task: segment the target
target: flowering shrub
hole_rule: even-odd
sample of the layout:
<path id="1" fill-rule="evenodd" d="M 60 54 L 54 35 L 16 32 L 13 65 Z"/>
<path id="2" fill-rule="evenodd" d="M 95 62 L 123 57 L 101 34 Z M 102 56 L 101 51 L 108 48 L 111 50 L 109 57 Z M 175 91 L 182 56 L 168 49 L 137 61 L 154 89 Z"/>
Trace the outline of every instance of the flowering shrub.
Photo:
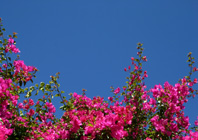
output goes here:
<path id="1" fill-rule="evenodd" d="M 115 139 L 119 140 L 144 139 L 148 140 L 155 139 L 179 139 L 184 140 L 189 139 L 198 139 L 198 120 L 195 121 L 194 127 L 190 128 L 189 117 L 185 115 L 183 109 L 185 108 L 184 103 L 188 102 L 188 98 L 193 97 L 197 94 L 197 90 L 193 89 L 193 85 L 197 83 L 197 79 L 192 80 L 191 75 L 198 70 L 196 67 L 193 67 L 194 62 L 190 52 L 188 55 L 188 59 L 190 70 L 189 76 L 180 79 L 178 83 L 172 85 L 167 82 L 163 85 L 156 85 L 149 90 L 146 90 L 146 86 L 143 81 L 148 76 L 146 71 L 142 70 L 142 63 L 147 61 L 147 57 L 143 55 L 142 43 L 138 43 L 138 58 L 131 57 L 132 65 L 123 69 L 130 74 L 127 78 L 127 86 L 119 87 L 115 89 L 112 87 L 113 96 L 108 98 L 109 102 L 100 97 L 89 98 L 85 95 L 84 90 L 82 96 L 76 93 L 70 94 L 71 98 L 68 100 L 61 94 L 65 93 L 59 89 L 59 85 L 57 81 L 59 77 L 59 73 L 52 77 L 48 84 L 42 82 L 28 88 L 23 88 L 29 81 L 33 82 L 36 72 L 38 71 L 36 67 L 25 65 L 24 61 L 20 60 L 18 55 L 13 62 L 8 54 L 20 52 L 16 45 L 16 32 L 7 39 L 3 35 L 5 30 L 2 26 L 2 21 L 0 18 L 0 35 L 2 39 L 0 42 L 0 64 L 1 62 L 0 71 L 0 139 L 6 139 L 10 140 L 17 139 L 33 140 L 38 139 L 50 140 L 71 139 L 89 140 L 94 139 Z M 62 106 L 60 107 L 64 112 L 63 116 L 58 120 L 54 114 L 56 110 L 51 100 L 55 97 L 60 97 Z M 43 94 L 35 103 L 31 97 L 34 92 L 35 96 Z M 26 94 L 26 98 L 23 102 L 19 102 L 20 94 Z M 122 95 L 123 100 L 119 99 Z"/>

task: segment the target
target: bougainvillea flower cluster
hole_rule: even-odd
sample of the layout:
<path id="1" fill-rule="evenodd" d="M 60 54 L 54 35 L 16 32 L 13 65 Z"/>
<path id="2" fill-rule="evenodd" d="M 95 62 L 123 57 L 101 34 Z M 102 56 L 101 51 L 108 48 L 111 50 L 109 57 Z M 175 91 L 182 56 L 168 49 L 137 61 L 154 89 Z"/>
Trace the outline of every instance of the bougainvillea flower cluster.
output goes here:
<path id="1" fill-rule="evenodd" d="M 188 61 L 190 69 L 190 75 L 182 78 L 174 86 L 165 81 L 164 85 L 155 85 L 152 89 L 147 89 L 144 79 L 148 77 L 147 71 L 143 70 L 142 63 L 147 61 L 147 57 L 143 55 L 143 48 L 141 43 L 138 43 L 137 50 L 138 58 L 131 57 L 131 65 L 124 69 L 129 75 L 125 86 L 115 88 L 111 87 L 113 95 L 108 97 L 108 101 L 105 101 L 103 97 L 93 97 L 93 99 L 87 97 L 84 89 L 82 95 L 75 93 L 71 93 L 68 101 L 64 95 L 64 91 L 59 90 L 60 85 L 57 81 L 59 77 L 59 73 L 51 77 L 51 81 L 46 84 L 42 82 L 26 88 L 26 83 L 30 81 L 33 83 L 33 78 L 38 70 L 33 66 L 29 66 L 25 65 L 24 61 L 19 59 L 19 55 L 13 62 L 9 56 L 9 53 L 18 53 L 20 52 L 16 45 L 16 33 L 12 33 L 14 34 L 9 36 L 8 40 L 4 39 L 0 41 L 0 54 L 2 54 L 0 58 L 0 139 L 3 140 L 9 139 L 10 140 L 14 139 L 37 140 L 35 139 L 51 140 L 76 139 L 85 140 L 114 139 L 118 140 L 137 139 L 144 139 L 148 140 L 155 139 L 167 139 L 194 140 L 198 139 L 198 119 L 192 127 L 189 122 L 189 117 L 185 115 L 184 111 L 185 105 L 190 97 L 195 97 L 197 90 L 193 88 L 197 83 L 197 78 L 191 79 L 191 75 L 198 70 L 193 66 L 194 62 L 190 52 L 188 55 Z M 53 97 L 58 97 L 62 100 L 60 109 L 65 111 L 60 119 L 56 118 L 55 113 L 57 109 L 53 104 Z M 1 17 L 0 19 L 0 36 L 2 37 L 5 30 L 2 26 Z M 37 101 L 33 101 L 32 94 L 42 97 Z M 25 98 L 23 101 L 19 100 L 25 93 Z"/>

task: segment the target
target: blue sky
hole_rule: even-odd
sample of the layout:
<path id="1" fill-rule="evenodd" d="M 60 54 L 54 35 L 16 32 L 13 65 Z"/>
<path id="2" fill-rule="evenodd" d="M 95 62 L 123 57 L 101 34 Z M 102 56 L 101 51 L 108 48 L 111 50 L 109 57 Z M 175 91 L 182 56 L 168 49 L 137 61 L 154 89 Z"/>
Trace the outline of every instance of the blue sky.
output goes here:
<path id="1" fill-rule="evenodd" d="M 196 0 L 168 0 L 164 1 L 154 0 L 149 1 L 147 0 L 127 0 L 123 1 L 119 0 L 102 0 L 98 1 L 94 0 L 61 0 L 57 1 L 51 0 L 40 0 L 28 1 L 24 0 L 16 1 L 5 1 L 1 1 L 0 15 L 7 30 L 7 34 L 14 32 L 18 32 L 17 46 L 21 51 L 20 55 L 27 65 L 31 65 L 35 66 L 40 70 L 37 74 L 36 83 L 47 82 L 50 80 L 50 75 L 54 75 L 56 72 L 60 72 L 60 78 L 61 90 L 64 90 L 66 95 L 72 92 L 82 93 L 83 88 L 87 89 L 86 95 L 91 98 L 97 96 L 107 97 L 113 95 L 110 91 L 110 86 L 121 87 L 125 85 L 126 78 L 128 75 L 124 70 L 131 62 L 130 58 L 136 55 L 136 47 L 138 42 L 142 42 L 145 49 L 144 54 L 148 57 L 148 62 L 144 64 L 143 68 L 148 71 L 148 76 L 146 83 L 148 88 L 154 87 L 155 84 L 162 84 L 167 81 L 174 84 L 181 78 L 188 74 L 189 70 L 186 62 L 187 58 L 187 53 L 191 51 L 198 62 L 198 1 Z M 185 112 L 190 118 L 192 124 L 198 115 L 197 107 L 198 103 L 198 98 L 189 101 L 186 105 Z M 55 104 L 57 108 L 60 105 L 55 98 Z M 63 112 L 57 111 L 57 116 L 61 116 Z M 198 72 L 193 76 L 198 78 Z"/>

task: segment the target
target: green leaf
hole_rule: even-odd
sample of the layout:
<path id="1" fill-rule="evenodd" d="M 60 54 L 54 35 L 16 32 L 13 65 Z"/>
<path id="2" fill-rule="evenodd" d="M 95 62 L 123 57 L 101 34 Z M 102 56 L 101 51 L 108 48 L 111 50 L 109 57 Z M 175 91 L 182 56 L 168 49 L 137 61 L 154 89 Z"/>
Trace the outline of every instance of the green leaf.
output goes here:
<path id="1" fill-rule="evenodd" d="M 31 92 L 30 91 L 28 92 L 27 93 L 25 97 L 28 98 L 31 96 Z"/>
<path id="2" fill-rule="evenodd" d="M 8 60 L 11 61 L 11 57 L 8 57 Z"/>
<path id="3" fill-rule="evenodd" d="M 44 100 L 40 98 L 40 99 L 37 100 L 43 102 L 43 101 Z"/>
<path id="4" fill-rule="evenodd" d="M 49 102 L 50 104 L 51 102 L 51 98 L 48 98 Z"/>
<path id="5" fill-rule="evenodd" d="M 59 97 L 60 95 L 61 94 L 56 94 L 55 97 Z"/>
<path id="6" fill-rule="evenodd" d="M 27 91 L 29 89 L 27 87 L 23 90 Z"/>
<path id="7" fill-rule="evenodd" d="M 20 116 L 23 116 L 23 113 L 20 109 Z"/>
<path id="8" fill-rule="evenodd" d="M 46 84 L 43 82 L 42 82 L 40 83 L 40 87 L 42 87 Z"/>
<path id="9" fill-rule="evenodd" d="M 22 81 L 19 81 L 20 88 L 22 85 Z"/>
<path id="10" fill-rule="evenodd" d="M 64 107 L 65 106 L 61 106 L 60 109 L 63 109 Z"/>
<path id="11" fill-rule="evenodd" d="M 35 89 L 34 86 L 31 86 L 30 89 L 31 90 L 33 91 Z"/>
<path id="12" fill-rule="evenodd" d="M 24 80 L 24 85 L 25 87 L 26 83 Z"/>
<path id="13" fill-rule="evenodd" d="M 40 90 L 37 90 L 35 95 L 38 95 L 39 91 Z"/>

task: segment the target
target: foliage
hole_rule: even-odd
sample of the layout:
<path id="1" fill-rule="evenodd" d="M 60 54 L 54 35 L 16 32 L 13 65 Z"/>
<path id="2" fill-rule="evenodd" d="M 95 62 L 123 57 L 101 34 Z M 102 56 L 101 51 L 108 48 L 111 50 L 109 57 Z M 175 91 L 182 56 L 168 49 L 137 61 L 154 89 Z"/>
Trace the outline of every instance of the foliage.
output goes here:
<path id="1" fill-rule="evenodd" d="M 191 75 L 198 70 L 194 65 L 194 57 L 191 56 L 192 52 L 188 54 L 188 61 L 190 69 L 189 75 L 181 79 L 173 86 L 167 82 L 163 85 L 155 85 L 151 90 L 146 90 L 144 79 L 148 77 L 147 72 L 143 70 L 142 66 L 147 60 L 146 56 L 143 56 L 143 48 L 141 43 L 138 43 L 137 50 L 138 58 L 131 58 L 132 66 L 129 66 L 123 70 L 129 73 L 126 84 L 123 88 L 112 88 L 113 96 L 108 98 L 110 101 L 104 101 L 104 98 L 98 96 L 91 99 L 86 96 L 84 89 L 82 96 L 76 93 L 70 94 L 71 98 L 68 100 L 63 95 L 64 91 L 59 90 L 60 85 L 57 80 L 59 79 L 59 73 L 51 77 L 51 81 L 46 84 L 42 82 L 31 86 L 27 88 L 24 88 L 27 82 L 33 82 L 36 72 L 38 71 L 36 67 L 25 65 L 24 61 L 20 60 L 19 54 L 13 61 L 14 55 L 20 52 L 16 45 L 17 32 L 10 35 L 8 39 L 4 38 L 5 29 L 0 18 L 0 45 L 0 96 L 0 139 L 6 139 L 10 140 L 15 139 L 21 140 L 22 139 L 30 140 L 39 139 L 49 140 L 54 139 L 78 139 L 83 140 L 94 139 L 98 140 L 107 139 L 121 139 L 125 140 L 138 139 L 136 140 L 144 139 L 148 140 L 153 139 L 161 139 L 165 140 L 174 139 L 198 139 L 198 120 L 195 121 L 195 126 L 189 129 L 189 118 L 184 115 L 184 103 L 188 101 L 188 98 L 193 97 L 197 94 L 197 90 L 193 89 L 193 85 L 197 83 L 197 79 L 192 80 Z M 64 111 L 64 115 L 58 120 L 54 114 L 56 110 L 52 102 L 53 97 L 60 97 L 62 106 L 59 108 Z M 36 103 L 32 100 L 32 94 L 40 97 Z M 22 102 L 18 102 L 20 97 L 25 94 L 26 99 Z M 123 100 L 120 101 L 121 96 Z"/>

